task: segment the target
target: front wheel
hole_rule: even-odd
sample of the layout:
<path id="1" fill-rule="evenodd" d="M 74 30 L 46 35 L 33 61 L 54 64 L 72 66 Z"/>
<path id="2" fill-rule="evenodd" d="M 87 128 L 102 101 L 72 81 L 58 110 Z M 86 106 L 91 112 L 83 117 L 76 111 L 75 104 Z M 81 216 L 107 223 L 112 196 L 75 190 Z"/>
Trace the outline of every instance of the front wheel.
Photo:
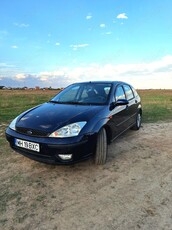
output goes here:
<path id="1" fill-rule="evenodd" d="M 139 130 L 141 126 L 142 116 L 140 111 L 138 111 L 136 116 L 136 120 L 134 126 L 131 128 L 134 130 Z"/>
<path id="2" fill-rule="evenodd" d="M 98 134 L 97 141 L 95 156 L 95 164 L 97 165 L 101 165 L 105 164 L 107 157 L 107 136 L 106 131 L 103 127 L 99 132 Z"/>

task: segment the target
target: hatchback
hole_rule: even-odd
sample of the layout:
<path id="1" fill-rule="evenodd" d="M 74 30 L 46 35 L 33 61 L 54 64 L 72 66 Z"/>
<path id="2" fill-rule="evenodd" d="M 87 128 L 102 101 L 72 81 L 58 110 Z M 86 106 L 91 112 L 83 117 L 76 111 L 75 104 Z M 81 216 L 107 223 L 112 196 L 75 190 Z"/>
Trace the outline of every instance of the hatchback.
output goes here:
<path id="1" fill-rule="evenodd" d="M 6 131 L 6 137 L 10 144 L 11 148 L 27 157 L 41 162 L 53 164 L 69 164 L 93 157 L 95 164 L 105 164 L 107 157 L 108 145 L 120 135 L 130 128 L 137 130 L 141 127 L 142 110 L 141 100 L 136 90 L 131 85 L 124 82 L 116 81 L 95 81 L 93 82 L 85 82 L 72 84 L 60 92 L 49 101 L 28 110 L 21 114 L 12 121 Z"/>

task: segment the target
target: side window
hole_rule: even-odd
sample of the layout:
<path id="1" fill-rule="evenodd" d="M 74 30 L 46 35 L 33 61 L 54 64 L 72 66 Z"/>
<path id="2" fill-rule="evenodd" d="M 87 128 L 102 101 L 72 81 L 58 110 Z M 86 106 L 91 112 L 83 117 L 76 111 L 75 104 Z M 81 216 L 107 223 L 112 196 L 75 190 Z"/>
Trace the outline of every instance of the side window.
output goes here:
<path id="1" fill-rule="evenodd" d="M 139 96 L 138 95 L 138 94 L 135 88 L 132 87 L 132 91 L 134 92 L 135 97 Z"/>
<path id="2" fill-rule="evenodd" d="M 126 94 L 127 100 L 133 99 L 134 97 L 133 91 L 132 90 L 130 86 L 128 85 L 124 85 L 124 89 Z"/>
<path id="3" fill-rule="evenodd" d="M 119 99 L 126 99 L 124 91 L 122 87 L 123 86 L 118 86 L 115 94 L 115 100 L 117 101 Z"/>

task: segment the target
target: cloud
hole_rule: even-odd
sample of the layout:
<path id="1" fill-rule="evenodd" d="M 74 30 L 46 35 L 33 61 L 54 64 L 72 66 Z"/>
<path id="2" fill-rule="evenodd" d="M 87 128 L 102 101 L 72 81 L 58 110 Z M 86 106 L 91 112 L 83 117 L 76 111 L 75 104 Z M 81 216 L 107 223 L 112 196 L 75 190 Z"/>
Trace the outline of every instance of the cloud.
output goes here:
<path id="1" fill-rule="evenodd" d="M 18 80 L 22 80 L 26 78 L 28 76 L 25 74 L 18 74 L 14 77 Z"/>
<path id="2" fill-rule="evenodd" d="M 118 80 L 131 83 L 135 88 L 147 89 L 154 88 L 172 88 L 172 55 L 166 55 L 160 59 L 150 62 L 133 63 L 125 64 L 120 64 L 116 65 L 111 63 L 102 65 L 103 64 L 92 64 L 84 66 L 80 66 L 71 68 L 67 67 L 59 67 L 54 71 L 48 71 L 42 72 L 35 74 L 26 74 L 21 72 L 17 74 L 10 78 L 8 77 L 4 78 L 4 76 L 0 81 L 0 85 L 11 86 L 18 86 L 22 87 L 24 86 L 33 87 L 38 86 L 43 87 L 47 87 L 51 86 L 55 88 L 56 87 L 64 87 L 72 83 L 77 82 L 87 81 L 102 80 Z M 5 62 L 0 64 L 4 67 Z"/>
<path id="3" fill-rule="evenodd" d="M 60 46 L 60 43 L 58 42 L 57 41 L 55 45 L 57 46 Z"/>
<path id="4" fill-rule="evenodd" d="M 128 19 L 128 15 L 127 17 L 125 13 L 122 13 L 116 16 L 118 17 L 115 18 L 120 19 Z"/>
<path id="5" fill-rule="evenodd" d="M 100 24 L 101 29 L 102 28 L 105 28 L 107 26 L 104 24 Z"/>
<path id="6" fill-rule="evenodd" d="M 104 34 L 108 35 L 111 35 L 112 33 L 113 32 L 109 31 Z"/>
<path id="7" fill-rule="evenodd" d="M 79 67 L 71 68 L 61 68 L 57 71 L 51 72 L 47 72 L 38 76 L 44 76 L 48 79 L 49 83 L 51 82 L 60 87 L 63 87 L 74 82 L 90 81 L 97 80 L 118 80 L 125 81 L 131 83 L 134 87 L 139 88 L 172 88 L 172 55 L 168 55 L 163 57 L 159 60 L 146 63 L 121 64 L 117 65 L 111 64 L 111 63 L 103 65 L 97 64 L 91 64 L 88 66 Z"/>
<path id="8" fill-rule="evenodd" d="M 21 23 L 14 23 L 15 26 L 21 28 L 26 28 L 30 26 L 29 24 Z"/>
<path id="9" fill-rule="evenodd" d="M 92 18 L 92 14 L 91 16 L 90 14 L 86 16 L 86 19 L 89 20 Z"/>
<path id="10" fill-rule="evenodd" d="M 77 44 L 73 45 L 70 45 L 70 47 L 74 50 L 76 50 L 80 48 L 84 48 L 90 45 L 88 44 Z"/>
<path id="11" fill-rule="evenodd" d="M 14 65 L 13 65 L 5 63 L 0 63 L 0 68 L 3 68 L 1 67 L 6 68 L 11 68 L 16 66 Z"/>
<path id="12" fill-rule="evenodd" d="M 0 64 L 0 74 L 2 78 L 8 77 L 9 76 L 13 76 L 16 70 L 16 66 L 12 64 L 8 64 L 8 63 L 3 62 L 1 63 Z"/>
<path id="13" fill-rule="evenodd" d="M 42 73 L 38 77 L 46 77 L 51 85 L 56 85 L 60 87 L 63 87 L 74 82 L 90 81 L 97 80 L 118 80 L 125 81 L 130 83 L 137 88 L 172 88 L 172 55 L 167 55 L 159 60 L 150 62 L 151 63 L 123 64 L 115 65 L 110 63 L 105 65 L 95 64 L 91 64 L 87 66 L 71 68 L 61 68 L 60 67 L 58 71 Z M 46 79 L 44 79 L 44 83 L 46 83 Z"/>
<path id="14" fill-rule="evenodd" d="M 54 71 L 46 72 L 42 72 L 38 74 L 38 78 L 41 82 L 40 81 L 40 85 L 45 86 L 51 86 L 56 85 L 56 87 L 62 87 L 66 86 L 72 82 L 71 80 L 71 76 L 68 75 L 68 73 L 69 69 L 65 68 L 61 68 L 61 69 Z M 72 80 L 76 80 L 75 76 L 73 79 L 72 77 Z"/>
<path id="15" fill-rule="evenodd" d="M 16 49 L 19 47 L 16 45 L 12 45 L 11 48 Z"/>
<path id="16" fill-rule="evenodd" d="M 65 74 L 65 70 L 61 69 L 61 70 L 52 71 L 48 72 L 49 71 L 45 72 L 40 72 L 38 75 L 41 80 L 41 81 L 45 81 L 45 79 L 47 79 L 51 77 L 52 78 L 59 76 L 64 76 Z"/>

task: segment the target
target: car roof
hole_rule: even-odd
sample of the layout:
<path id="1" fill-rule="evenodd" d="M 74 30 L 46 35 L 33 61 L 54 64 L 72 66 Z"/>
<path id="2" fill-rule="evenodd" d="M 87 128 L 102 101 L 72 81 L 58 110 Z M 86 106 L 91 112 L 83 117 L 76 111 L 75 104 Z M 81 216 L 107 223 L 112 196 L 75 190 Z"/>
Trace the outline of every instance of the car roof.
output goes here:
<path id="1" fill-rule="evenodd" d="M 114 85 L 123 84 L 131 85 L 127 83 L 122 81 L 88 81 L 84 82 L 77 82 L 73 84 L 82 84 L 95 83 L 109 83 Z"/>

